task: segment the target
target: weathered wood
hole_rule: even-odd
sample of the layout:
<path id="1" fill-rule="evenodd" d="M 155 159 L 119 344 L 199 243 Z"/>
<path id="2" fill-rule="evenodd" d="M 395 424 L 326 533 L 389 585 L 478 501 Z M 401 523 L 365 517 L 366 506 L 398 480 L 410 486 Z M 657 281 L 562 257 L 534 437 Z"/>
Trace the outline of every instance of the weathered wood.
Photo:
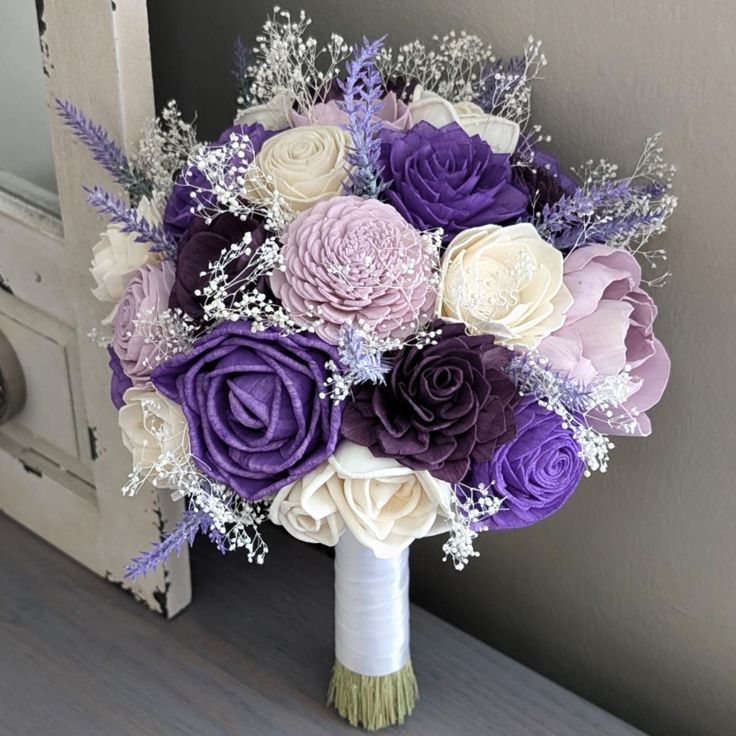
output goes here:
<path id="1" fill-rule="evenodd" d="M 143 489 L 134 500 L 125 499 L 119 490 L 130 470 L 130 456 L 121 444 L 116 412 L 109 399 L 108 357 L 88 336 L 111 307 L 93 299 L 88 269 L 92 249 L 105 223 L 87 207 L 82 185 L 101 184 L 115 191 L 114 184 L 52 112 L 52 138 L 59 193 L 58 200 L 3 176 L 0 188 L 14 191 L 0 195 L 0 268 L 5 278 L 0 296 L 0 328 L 11 333 L 28 379 L 28 401 L 24 413 L 1 431 L 0 464 L 4 480 L 0 487 L 0 507 L 106 578 L 121 584 L 123 569 L 132 556 L 159 539 L 179 514 L 182 507 L 152 488 Z M 56 98 L 69 100 L 110 131 L 127 152 L 134 147 L 146 119 L 154 112 L 146 5 L 145 0 L 116 2 L 47 0 L 37 3 L 49 107 L 53 112 Z M 155 610 L 171 616 L 188 604 L 191 596 L 187 554 L 132 587 L 132 592 Z"/>
<path id="2" fill-rule="evenodd" d="M 263 566 L 249 566 L 241 554 L 222 558 L 207 544 L 192 555 L 192 572 L 196 588 L 196 603 L 170 623 L 147 614 L 145 610 L 8 520 L 0 517 L 0 653 L 0 708 L 3 736 L 203 736 L 316 736 L 358 733 L 325 706 L 325 693 L 333 656 L 333 578 L 331 561 L 317 550 L 294 540 L 276 528 L 267 529 L 271 550 Z M 406 725 L 386 733 L 432 736 L 636 736 L 639 732 L 415 606 L 412 610 L 412 654 L 422 694 L 416 711 Z"/>

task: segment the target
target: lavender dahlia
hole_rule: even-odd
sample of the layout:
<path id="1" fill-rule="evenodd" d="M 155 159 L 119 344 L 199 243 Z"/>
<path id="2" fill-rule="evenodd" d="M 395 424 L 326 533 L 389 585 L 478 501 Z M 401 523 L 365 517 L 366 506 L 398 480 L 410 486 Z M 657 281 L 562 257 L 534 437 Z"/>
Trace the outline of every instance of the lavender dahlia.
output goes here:
<path id="1" fill-rule="evenodd" d="M 527 195 L 513 183 L 509 155 L 496 153 L 478 135 L 470 136 L 455 122 L 439 129 L 426 122 L 420 122 L 405 133 L 399 134 L 383 131 L 381 161 L 384 179 L 390 183 L 383 195 L 407 220 L 420 230 L 443 228 L 446 240 L 466 229 L 482 225 L 508 223 L 519 217 L 527 208 Z"/>
<path id="2" fill-rule="evenodd" d="M 153 375 L 154 386 L 165 396 L 181 405 L 188 424 L 193 458 L 202 471 L 249 500 L 256 500 L 272 494 L 316 467 L 331 455 L 337 445 L 343 406 L 319 397 L 327 377 L 326 361 L 338 361 L 337 351 L 315 336 L 306 334 L 284 335 L 273 329 L 253 333 L 248 321 L 223 322 L 196 342 L 189 353 L 179 355 L 159 367 Z"/>
<path id="3" fill-rule="evenodd" d="M 568 499 L 582 478 L 585 468 L 583 460 L 579 457 L 580 447 L 558 415 L 539 405 L 533 397 L 524 397 L 515 408 L 516 437 L 500 447 L 490 461 L 473 463 L 464 485 L 476 488 L 483 485 L 495 496 L 504 499 L 501 510 L 493 515 L 473 523 L 478 531 L 509 529 L 527 526 L 542 520 L 558 510 Z"/>
<path id="4" fill-rule="evenodd" d="M 511 352 L 495 344 L 492 335 L 467 336 L 464 325 L 436 321 L 431 328 L 442 331 L 436 343 L 425 348 L 412 347 L 399 352 L 384 386 L 362 385 L 355 390 L 354 400 L 346 405 L 342 429 L 343 435 L 354 442 L 369 447 L 378 457 L 391 457 L 410 468 L 429 471 L 438 479 L 459 483 L 466 475 L 472 460 L 478 462 L 490 460 L 497 447 L 514 436 L 513 404 L 516 398 L 516 388 L 503 371 Z"/>
<path id="5" fill-rule="evenodd" d="M 331 344 L 338 344 L 341 326 L 356 324 L 372 331 L 379 337 L 404 337 L 431 319 L 437 299 L 432 284 L 437 264 L 436 251 L 390 206 L 372 199 L 363 199 L 353 196 L 339 196 L 319 203 L 299 215 L 285 232 L 283 249 L 284 269 L 273 273 L 270 280 L 272 289 L 297 323 L 313 326 L 318 335 Z"/>

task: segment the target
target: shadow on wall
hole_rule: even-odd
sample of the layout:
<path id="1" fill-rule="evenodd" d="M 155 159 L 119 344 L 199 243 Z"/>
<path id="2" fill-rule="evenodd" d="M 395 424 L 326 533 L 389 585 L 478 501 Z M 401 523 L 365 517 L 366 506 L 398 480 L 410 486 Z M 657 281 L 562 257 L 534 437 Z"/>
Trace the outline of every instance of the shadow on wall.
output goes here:
<path id="1" fill-rule="evenodd" d="M 610 473 L 587 480 L 559 515 L 532 529 L 484 536 L 479 545 L 482 554 L 461 574 L 442 564 L 439 540 L 419 542 L 413 554 L 414 595 L 424 606 L 656 736 L 732 734 L 736 712 L 733 685 L 736 680 L 736 496 L 733 492 L 733 406 L 736 402 L 736 333 L 734 329 L 736 264 L 728 197 L 736 190 L 736 157 L 728 122 L 736 111 L 729 81 L 736 75 L 736 58 L 730 49 L 736 30 L 736 6 L 724 0 L 695 3 L 560 0 L 550 4 L 531 0 L 391 2 L 387 0 L 304 0 L 317 36 L 338 30 L 350 40 L 390 32 L 393 43 L 462 28 L 485 35 L 501 55 L 517 52 L 530 32 L 543 40 L 550 62 L 535 98 L 534 117 L 553 138 L 550 147 L 567 165 L 602 156 L 631 168 L 645 138 L 661 128 L 668 155 L 681 168 L 676 187 L 682 204 L 661 244 L 669 250 L 672 285 L 653 293 L 661 309 L 656 331 L 671 353 L 674 373 L 663 403 L 651 413 L 655 432 L 649 440 L 621 440 Z M 238 31 L 249 44 L 272 3 L 264 2 L 156 0 L 149 3 L 156 93 L 159 105 L 176 96 L 187 115 L 197 109 L 201 134 L 212 137 L 229 124 L 235 109 L 235 86 L 229 74 L 232 44 Z"/>

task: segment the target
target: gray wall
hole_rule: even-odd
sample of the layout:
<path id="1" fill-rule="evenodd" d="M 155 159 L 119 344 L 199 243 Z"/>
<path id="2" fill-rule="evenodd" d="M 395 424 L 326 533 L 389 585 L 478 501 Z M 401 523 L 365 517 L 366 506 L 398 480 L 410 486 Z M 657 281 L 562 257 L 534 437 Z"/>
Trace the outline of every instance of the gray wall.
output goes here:
<path id="1" fill-rule="evenodd" d="M 736 188 L 736 157 L 734 144 L 736 3 L 714 0 L 536 0 L 402 0 L 304 0 L 318 34 L 334 29 L 353 39 L 364 33 L 373 38 L 388 31 L 399 41 L 456 27 L 483 33 L 503 55 L 519 49 L 529 32 L 544 40 L 549 61 L 546 80 L 538 85 L 534 115 L 554 138 L 550 148 L 568 165 L 603 156 L 631 167 L 646 136 L 661 128 L 669 155 L 680 167 L 677 189 L 682 204 L 662 242 L 669 250 L 673 284 L 654 293 L 661 309 L 656 331 L 670 349 L 674 367 L 669 392 L 653 414 L 655 433 L 650 439 L 621 441 L 609 474 L 587 480 L 561 514 L 533 529 L 483 537 L 480 556 L 461 574 L 442 564 L 436 539 L 417 544 L 413 557 L 415 598 L 427 607 L 651 733 L 666 736 L 701 734 L 724 736 L 736 732 L 736 491 L 733 477 L 734 457 L 736 254 L 733 211 Z M 251 39 L 271 2 L 150 0 L 153 57 L 159 103 L 174 95 L 189 109 L 198 108 L 203 131 L 212 134 L 227 124 L 233 111 L 232 88 L 227 73 L 235 33 Z"/>
<path id="2" fill-rule="evenodd" d="M 31 0 L 0 0 L 0 170 L 9 172 L 45 189 L 56 191 L 56 184 L 40 51 L 35 5 Z"/>

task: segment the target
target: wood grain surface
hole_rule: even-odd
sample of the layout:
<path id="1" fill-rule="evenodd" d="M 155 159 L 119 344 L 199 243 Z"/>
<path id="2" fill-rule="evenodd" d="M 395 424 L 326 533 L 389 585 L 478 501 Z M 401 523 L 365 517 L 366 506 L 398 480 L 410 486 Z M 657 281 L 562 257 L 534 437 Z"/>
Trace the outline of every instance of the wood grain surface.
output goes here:
<path id="1" fill-rule="evenodd" d="M 151 613 L 125 593 L 99 578 L 0 514 L 0 733 L 5 736 L 310 736 L 357 733 L 324 706 L 325 693 L 333 657 L 332 562 L 317 550 L 292 540 L 280 530 L 268 529 L 271 550 L 263 567 L 249 566 L 241 555 L 222 557 L 204 544 L 192 553 L 194 603 L 171 622 Z M 415 606 L 412 610 L 412 653 L 422 697 L 408 723 L 387 733 L 429 736 L 630 736 L 641 733 Z"/>

